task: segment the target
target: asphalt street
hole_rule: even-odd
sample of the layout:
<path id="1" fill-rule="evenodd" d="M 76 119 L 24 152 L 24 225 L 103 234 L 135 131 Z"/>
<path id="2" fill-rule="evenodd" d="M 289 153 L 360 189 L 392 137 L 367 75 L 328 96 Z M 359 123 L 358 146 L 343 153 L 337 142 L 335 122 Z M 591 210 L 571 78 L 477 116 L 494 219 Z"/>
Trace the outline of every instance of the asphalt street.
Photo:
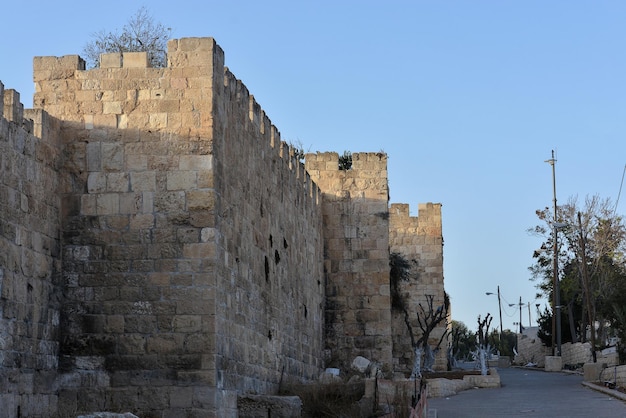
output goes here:
<path id="1" fill-rule="evenodd" d="M 516 368 L 502 368 L 498 370 L 501 377 L 502 387 L 493 389 L 470 389 L 449 397 L 428 399 L 428 404 L 431 417 L 444 418 L 460 418 L 469 417 L 474 418 L 499 417 L 563 417 L 572 418 L 576 417 L 595 418 L 626 418 L 626 402 L 593 390 L 582 385 L 583 378 L 579 375 L 560 372 L 548 372 Z"/>

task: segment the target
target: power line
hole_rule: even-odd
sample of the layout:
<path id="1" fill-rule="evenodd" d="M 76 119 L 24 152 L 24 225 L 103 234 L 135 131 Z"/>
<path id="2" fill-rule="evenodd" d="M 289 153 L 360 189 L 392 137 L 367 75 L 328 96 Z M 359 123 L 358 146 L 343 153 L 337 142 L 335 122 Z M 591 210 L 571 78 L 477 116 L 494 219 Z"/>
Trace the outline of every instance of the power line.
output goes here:
<path id="1" fill-rule="evenodd" d="M 623 184 L 624 180 L 624 176 L 626 173 L 626 166 L 625 164 L 624 168 L 621 181 L 619 190 L 614 210 L 614 214 L 616 213 L 618 204 L 621 194 Z"/>

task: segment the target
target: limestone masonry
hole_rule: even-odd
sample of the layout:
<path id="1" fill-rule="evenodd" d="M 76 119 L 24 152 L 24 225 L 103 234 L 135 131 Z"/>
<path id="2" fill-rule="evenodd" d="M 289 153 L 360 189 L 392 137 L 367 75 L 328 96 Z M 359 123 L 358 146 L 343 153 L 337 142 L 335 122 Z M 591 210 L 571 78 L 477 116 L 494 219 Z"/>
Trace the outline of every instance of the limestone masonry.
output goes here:
<path id="1" fill-rule="evenodd" d="M 403 317 L 390 306 L 389 252 L 399 253 L 411 261 L 411 280 L 402 289 L 412 309 L 428 295 L 443 304 L 443 246 L 440 204 L 420 204 L 418 217 L 410 217 L 408 205 L 388 205 L 387 156 L 382 153 L 354 153 L 351 170 L 339 170 L 337 152 L 307 154 L 303 165 L 243 84 L 224 65 L 224 53 L 212 38 L 185 38 L 168 42 L 168 67 L 149 68 L 146 53 L 105 54 L 98 69 L 86 70 L 84 61 L 77 55 L 34 58 L 34 110 L 24 110 L 17 92 L 0 86 L 0 309 L 0 417 L 73 417 L 93 411 L 131 412 L 143 417 L 237 417 L 237 398 L 249 394 L 272 395 L 291 383 L 315 382 L 326 367 L 347 368 L 354 357 L 361 355 L 381 365 L 390 375 L 409 376 L 414 356 Z M 430 336 L 438 341 L 443 327 Z M 445 368 L 445 354 L 436 363 Z"/>

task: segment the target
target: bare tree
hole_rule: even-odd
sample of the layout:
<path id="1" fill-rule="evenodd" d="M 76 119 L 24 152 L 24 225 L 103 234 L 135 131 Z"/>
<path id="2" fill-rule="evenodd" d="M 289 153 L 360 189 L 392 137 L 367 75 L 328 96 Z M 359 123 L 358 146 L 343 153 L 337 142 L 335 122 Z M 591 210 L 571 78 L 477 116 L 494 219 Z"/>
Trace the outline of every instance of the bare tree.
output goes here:
<path id="1" fill-rule="evenodd" d="M 481 369 L 481 374 L 486 376 L 487 372 L 487 359 L 490 354 L 491 348 L 488 339 L 489 332 L 488 331 L 492 321 L 493 317 L 488 313 L 482 322 L 479 314 L 478 319 L 478 339 L 479 345 L 477 354 Z"/>
<path id="2" fill-rule="evenodd" d="M 83 50 L 83 55 L 87 62 L 89 68 L 100 67 L 100 54 L 118 52 L 148 52 L 150 62 L 153 67 L 166 67 L 166 52 L 167 42 L 170 36 L 171 29 L 158 22 L 149 14 L 148 9 L 144 6 L 137 11 L 120 31 L 108 32 L 101 30 L 91 35 L 92 40 L 86 44 Z"/>
<path id="3" fill-rule="evenodd" d="M 427 304 L 425 308 L 421 303 L 418 304 L 419 310 L 417 314 L 418 325 L 421 331 L 421 336 L 416 340 L 409 318 L 408 310 L 404 309 L 405 317 L 405 323 L 409 331 L 411 342 L 415 352 L 415 358 L 411 377 L 414 378 L 421 376 L 422 362 L 422 357 L 424 357 L 424 370 L 431 371 L 434 364 L 435 355 L 449 331 L 446 327 L 437 344 L 432 348 L 429 343 L 430 335 L 442 322 L 446 325 L 449 308 L 449 298 L 447 294 L 444 294 L 444 304 L 434 308 L 434 295 L 426 295 Z"/>

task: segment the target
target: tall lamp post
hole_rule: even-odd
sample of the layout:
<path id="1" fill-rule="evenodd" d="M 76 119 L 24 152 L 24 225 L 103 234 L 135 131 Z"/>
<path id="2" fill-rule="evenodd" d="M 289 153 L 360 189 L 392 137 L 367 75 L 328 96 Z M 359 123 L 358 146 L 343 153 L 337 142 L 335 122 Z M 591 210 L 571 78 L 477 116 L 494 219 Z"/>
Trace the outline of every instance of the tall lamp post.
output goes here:
<path id="1" fill-rule="evenodd" d="M 498 284 L 497 291 L 497 293 L 499 309 L 500 329 L 500 333 L 502 336 L 503 330 L 502 317 L 501 304 L 500 289 Z M 495 293 L 490 292 L 486 292 L 486 295 L 492 295 Z"/>
<path id="2" fill-rule="evenodd" d="M 553 293 L 552 310 L 553 314 L 552 319 L 552 347 L 555 348 L 555 336 L 556 338 L 556 350 L 554 353 L 555 356 L 561 356 L 561 321 L 560 292 L 558 274 L 558 255 L 557 234 L 559 225 L 557 225 L 557 206 L 556 189 L 555 166 L 556 160 L 554 157 L 554 150 L 552 150 L 552 158 L 545 161 L 551 165 L 552 169 L 553 197 L 554 208 L 553 231 Z"/>

